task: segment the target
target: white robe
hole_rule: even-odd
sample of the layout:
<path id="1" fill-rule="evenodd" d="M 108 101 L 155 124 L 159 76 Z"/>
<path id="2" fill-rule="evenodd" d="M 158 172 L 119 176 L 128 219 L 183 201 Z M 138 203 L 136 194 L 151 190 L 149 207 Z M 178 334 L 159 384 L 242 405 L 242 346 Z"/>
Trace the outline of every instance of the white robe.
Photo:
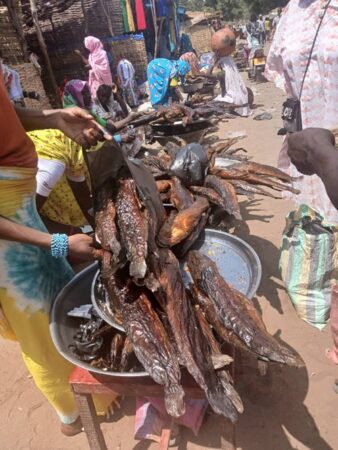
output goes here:
<path id="1" fill-rule="evenodd" d="M 223 98 L 222 94 L 218 95 L 215 99 L 215 101 L 221 101 L 237 105 L 246 105 L 235 109 L 236 113 L 242 116 L 249 116 L 251 112 L 250 108 L 248 104 L 248 94 L 247 89 L 243 81 L 235 63 L 231 56 L 220 58 L 218 63 L 220 67 L 221 67 L 225 74 L 225 95 Z"/>

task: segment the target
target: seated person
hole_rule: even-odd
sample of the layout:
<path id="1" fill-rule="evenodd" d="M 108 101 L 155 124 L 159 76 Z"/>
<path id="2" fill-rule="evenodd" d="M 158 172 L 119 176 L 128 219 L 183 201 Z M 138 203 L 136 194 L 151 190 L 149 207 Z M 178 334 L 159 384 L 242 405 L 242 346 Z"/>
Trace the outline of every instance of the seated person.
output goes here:
<path id="1" fill-rule="evenodd" d="M 97 96 L 92 106 L 92 111 L 101 118 L 106 120 L 110 119 L 114 120 L 127 117 L 130 111 L 130 109 L 126 104 L 116 85 L 113 85 L 113 88 L 107 85 L 101 85 L 97 91 Z"/>
<path id="2" fill-rule="evenodd" d="M 86 81 L 74 79 L 66 83 L 63 95 L 63 104 L 64 108 L 75 106 L 85 109 L 90 112 L 98 123 L 105 128 L 113 135 L 123 128 L 135 117 L 135 113 L 131 113 L 126 117 L 118 121 L 113 121 L 112 119 L 108 119 L 101 118 L 95 111 L 95 107 L 90 92 L 88 83 Z M 114 138 L 119 144 L 122 139 L 120 135 L 115 135 Z"/>

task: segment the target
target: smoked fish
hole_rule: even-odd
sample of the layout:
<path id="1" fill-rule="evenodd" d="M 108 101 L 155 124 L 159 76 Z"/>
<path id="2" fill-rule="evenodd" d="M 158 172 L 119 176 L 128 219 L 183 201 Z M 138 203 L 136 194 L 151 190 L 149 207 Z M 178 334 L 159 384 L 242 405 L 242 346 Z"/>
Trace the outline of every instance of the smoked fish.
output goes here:
<path id="1" fill-rule="evenodd" d="M 275 199 L 279 199 L 282 197 L 279 197 L 268 191 L 260 186 L 250 184 L 245 181 L 241 180 L 228 180 L 235 188 L 237 194 L 247 195 L 248 196 L 256 194 L 259 195 L 270 197 Z"/>
<path id="2" fill-rule="evenodd" d="M 298 366 L 300 362 L 299 358 L 292 352 L 278 343 L 267 331 L 261 318 L 253 310 L 249 305 L 249 301 L 244 301 L 242 297 L 229 286 L 221 276 L 218 271 L 216 264 L 208 257 L 197 251 L 190 251 L 187 260 L 189 270 L 196 286 L 213 302 L 216 312 L 224 327 L 234 332 L 245 344 L 250 349 L 260 356 L 265 357 L 272 361 Z"/>
<path id="3" fill-rule="evenodd" d="M 205 197 L 209 202 L 224 209 L 225 209 L 225 203 L 222 197 L 213 189 L 205 187 L 199 186 L 190 186 L 189 189 L 190 191 L 199 196 Z"/>
<path id="4" fill-rule="evenodd" d="M 158 266 L 153 268 L 161 286 L 161 291 L 154 296 L 161 295 L 165 298 L 166 310 L 169 321 L 177 347 L 180 352 L 180 357 L 189 372 L 201 388 L 205 391 L 207 399 L 215 412 L 229 418 L 233 422 L 237 420 L 238 415 L 235 407 L 226 393 L 221 381 L 217 376 L 213 367 L 210 350 L 198 324 L 192 302 L 188 297 L 191 294 L 185 288 L 180 270 L 179 263 L 174 254 L 168 249 L 159 249 L 160 258 Z"/>
<path id="5" fill-rule="evenodd" d="M 202 215 L 209 207 L 209 203 L 204 197 L 197 197 L 194 203 L 190 207 L 180 211 L 176 215 L 176 212 L 172 212 L 164 223 L 158 234 L 157 239 L 158 243 L 162 246 L 166 246 L 171 247 L 183 241 L 195 228 Z"/>
<path id="6" fill-rule="evenodd" d="M 171 185 L 170 198 L 171 202 L 175 207 L 178 211 L 189 208 L 194 202 L 194 198 L 187 188 L 185 188 L 179 178 L 173 177 L 171 181 Z"/>
<path id="7" fill-rule="evenodd" d="M 146 210 L 142 213 L 135 187 L 135 182 L 131 179 L 120 180 L 120 187 L 117 196 L 116 201 L 117 221 L 121 236 L 121 239 L 126 250 L 127 258 L 130 263 L 129 270 L 130 276 L 141 279 L 145 277 L 147 269 L 146 260 L 148 249 L 148 225 L 146 215 Z"/>
<path id="8" fill-rule="evenodd" d="M 95 197 L 95 232 L 97 241 L 99 242 L 102 248 L 107 251 L 104 256 L 115 269 L 116 270 L 119 268 L 124 258 L 115 223 L 116 210 L 113 201 L 113 192 L 111 180 L 107 180 L 98 191 Z"/>
<path id="9" fill-rule="evenodd" d="M 206 187 L 208 187 L 214 190 L 222 197 L 224 204 L 224 209 L 237 220 L 241 220 L 242 218 L 236 192 L 233 186 L 228 182 L 217 177 L 209 174 L 206 178 L 205 183 Z"/>
<path id="10" fill-rule="evenodd" d="M 106 285 L 108 292 L 111 297 L 118 295 L 121 306 L 121 313 L 124 327 L 127 336 L 133 344 L 134 352 L 137 358 L 144 368 L 155 382 L 164 386 L 166 411 L 173 417 L 179 417 L 184 414 L 185 408 L 183 399 L 184 395 L 183 389 L 180 383 L 180 370 L 176 353 L 158 316 L 152 307 L 151 303 L 147 296 L 146 291 L 133 284 L 125 270 L 120 270 L 119 272 L 111 275 Z"/>

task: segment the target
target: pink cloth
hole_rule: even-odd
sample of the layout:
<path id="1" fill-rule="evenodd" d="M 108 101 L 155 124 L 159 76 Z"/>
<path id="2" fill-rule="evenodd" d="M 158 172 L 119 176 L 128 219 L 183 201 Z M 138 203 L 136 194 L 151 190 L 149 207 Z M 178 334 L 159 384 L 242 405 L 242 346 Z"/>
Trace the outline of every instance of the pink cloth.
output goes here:
<path id="1" fill-rule="evenodd" d="M 159 397 L 137 397 L 136 402 L 135 431 L 135 439 L 143 440 L 148 439 L 159 442 L 161 435 L 163 426 L 169 421 L 170 423 L 170 416 L 167 414 L 164 403 L 164 399 Z M 208 404 L 207 400 L 190 399 L 186 399 L 185 402 L 186 411 L 184 415 L 178 419 L 175 420 L 175 423 L 186 427 L 192 430 L 195 435 L 197 435 L 202 424 Z"/>
<path id="2" fill-rule="evenodd" d="M 89 78 L 88 82 L 90 87 L 91 94 L 93 99 L 96 98 L 96 92 L 100 85 L 104 84 L 109 86 L 113 85 L 112 77 L 109 63 L 107 55 L 102 43 L 100 40 L 92 36 L 87 36 L 84 41 L 84 44 L 86 48 L 90 53 L 88 58 L 91 69 L 89 73 Z"/>

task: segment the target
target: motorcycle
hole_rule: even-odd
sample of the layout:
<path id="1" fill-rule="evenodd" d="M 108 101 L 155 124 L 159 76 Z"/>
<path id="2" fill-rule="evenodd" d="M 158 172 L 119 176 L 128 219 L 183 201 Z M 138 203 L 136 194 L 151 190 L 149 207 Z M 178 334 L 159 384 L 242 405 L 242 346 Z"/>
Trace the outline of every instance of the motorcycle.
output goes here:
<path id="1" fill-rule="evenodd" d="M 250 67 L 248 71 L 248 75 L 249 79 L 252 79 L 257 82 L 265 82 L 267 81 L 265 77 L 264 78 L 264 74 L 266 63 L 266 57 L 264 53 L 264 49 L 260 47 L 255 49 L 250 53 L 252 53 L 249 57 L 251 61 L 250 61 L 249 65 Z"/>

